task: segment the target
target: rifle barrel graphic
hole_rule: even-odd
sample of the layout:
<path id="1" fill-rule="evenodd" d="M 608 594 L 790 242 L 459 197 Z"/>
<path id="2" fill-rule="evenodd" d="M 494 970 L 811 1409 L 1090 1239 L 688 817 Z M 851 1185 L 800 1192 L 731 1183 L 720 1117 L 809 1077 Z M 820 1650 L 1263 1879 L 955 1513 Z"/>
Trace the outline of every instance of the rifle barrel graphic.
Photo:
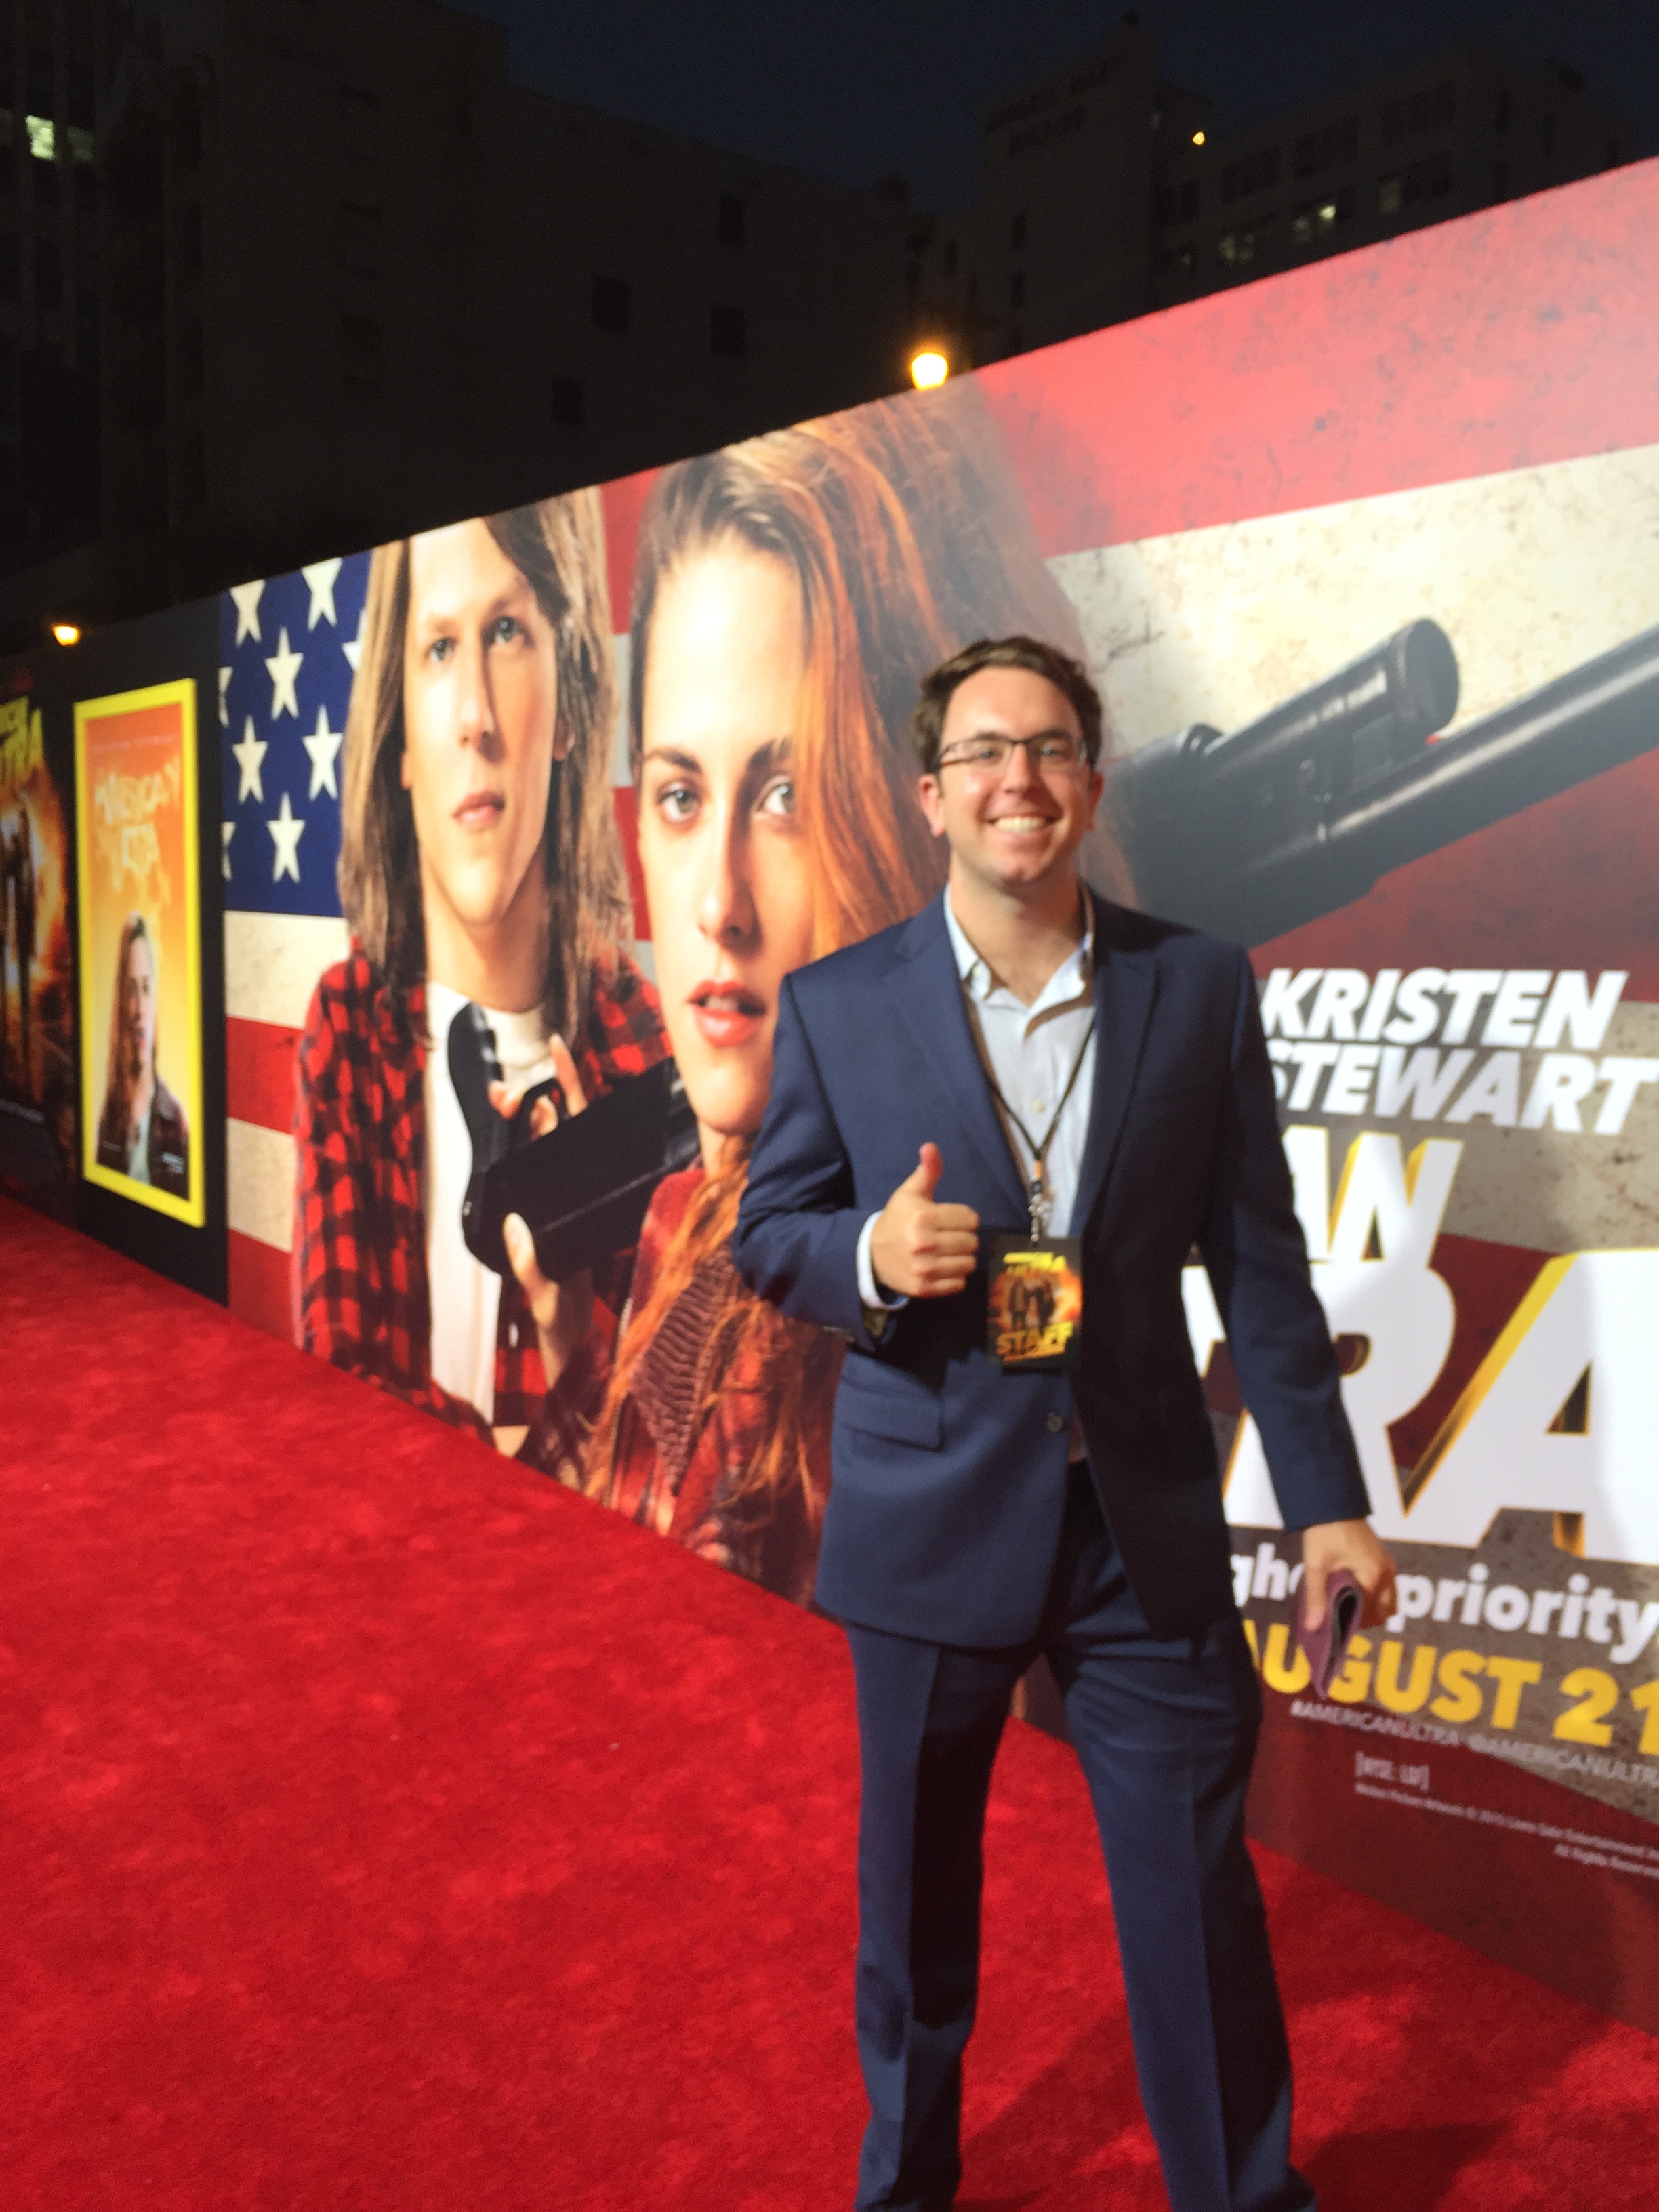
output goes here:
<path id="1" fill-rule="evenodd" d="M 1659 745 L 1659 628 L 1647 630 L 1438 743 L 1434 737 L 1456 711 L 1459 672 L 1451 643 L 1437 623 L 1420 620 L 1246 726 L 1225 735 L 1204 724 L 1154 742 L 1114 767 L 1111 801 L 1141 902 L 1150 911 L 1256 945 L 1366 895 L 1379 877 Z"/>

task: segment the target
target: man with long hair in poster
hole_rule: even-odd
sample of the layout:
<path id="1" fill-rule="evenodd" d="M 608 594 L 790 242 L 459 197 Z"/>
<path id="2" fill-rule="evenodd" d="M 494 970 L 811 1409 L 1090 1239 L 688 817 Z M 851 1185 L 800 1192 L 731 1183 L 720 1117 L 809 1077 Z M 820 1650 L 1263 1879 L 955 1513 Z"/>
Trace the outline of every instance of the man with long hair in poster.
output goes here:
<path id="1" fill-rule="evenodd" d="M 542 1355 L 520 1280 L 495 1276 L 465 1246 L 459 1213 L 472 1166 L 471 1137 L 447 1066 L 449 1028 L 469 1004 L 482 1010 L 495 1040 L 512 1112 L 524 1088 L 553 1078 L 571 1108 L 653 1066 L 665 1053 L 654 992 L 619 942 L 632 919 L 608 775 L 617 698 L 603 535 L 598 495 L 585 491 L 386 544 L 374 552 L 346 734 L 339 890 L 354 947 L 317 985 L 298 1054 L 295 1284 L 300 1341 L 339 1366 L 516 1452 L 546 1390 Z M 603 1296 L 599 1326 L 615 1325 Z"/>
<path id="2" fill-rule="evenodd" d="M 179 1198 L 188 1196 L 190 1134 L 185 1110 L 158 1071 L 157 967 L 155 937 L 142 913 L 129 914 L 121 930 L 117 959 L 105 1099 L 96 1133 L 99 1166 Z"/>

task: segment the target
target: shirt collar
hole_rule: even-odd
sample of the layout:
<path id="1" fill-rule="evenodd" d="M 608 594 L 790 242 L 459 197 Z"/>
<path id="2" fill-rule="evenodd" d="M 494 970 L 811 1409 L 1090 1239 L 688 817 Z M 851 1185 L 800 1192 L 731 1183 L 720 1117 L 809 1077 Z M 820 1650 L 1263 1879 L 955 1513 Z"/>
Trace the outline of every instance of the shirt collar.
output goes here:
<path id="1" fill-rule="evenodd" d="M 1075 952 L 1062 963 L 1028 1012 L 1034 1014 L 1053 1003 L 1066 1003 L 1086 992 L 1092 985 L 1096 921 L 1093 900 L 1088 884 L 1079 878 L 1085 923 L 1084 936 Z M 955 916 L 948 888 L 942 894 L 945 918 L 959 977 L 972 998 L 982 1004 L 1002 988 L 966 935 Z"/>

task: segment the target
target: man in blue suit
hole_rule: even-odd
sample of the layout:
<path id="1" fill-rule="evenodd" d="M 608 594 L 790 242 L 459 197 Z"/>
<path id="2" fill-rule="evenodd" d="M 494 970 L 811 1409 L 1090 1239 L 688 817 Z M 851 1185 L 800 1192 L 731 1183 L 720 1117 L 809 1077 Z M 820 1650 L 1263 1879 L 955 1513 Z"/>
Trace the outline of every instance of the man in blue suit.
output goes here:
<path id="1" fill-rule="evenodd" d="M 1217 1456 L 1184 1318 L 1180 1273 L 1195 1243 L 1208 1270 L 1244 1395 L 1261 1430 L 1286 1526 L 1303 1532 L 1310 1620 L 1321 1620 L 1329 1572 L 1352 1568 L 1375 1620 L 1393 1609 L 1393 1564 L 1377 1540 L 1291 1199 L 1251 969 L 1239 949 L 1113 905 L 1081 881 L 1074 860 L 1100 800 L 1101 704 L 1083 668 L 1048 645 L 1021 637 L 967 647 L 926 679 L 915 718 L 922 808 L 951 853 L 946 894 L 916 918 L 795 973 L 781 990 L 771 1090 L 732 1248 L 742 1275 L 785 1311 L 847 1335 L 817 1595 L 847 1628 L 854 1662 L 863 1764 L 856 2027 L 871 2109 L 855 2201 L 861 2212 L 944 2212 L 958 2185 L 961 2068 L 976 2002 L 982 1828 L 992 1765 L 1015 1685 L 1039 1652 L 1051 1661 L 1097 1813 L 1113 1895 L 1141 2091 L 1175 2212 L 1305 2212 L 1314 2194 L 1289 2163 L 1291 2073 L 1261 1898 L 1243 1836 L 1243 1799 L 1259 1723 L 1260 1692 L 1235 1606 Z M 1083 1307 L 1073 1370 L 1012 1369 L 988 1350 L 988 1239 L 997 1231 L 1079 1239 Z"/>

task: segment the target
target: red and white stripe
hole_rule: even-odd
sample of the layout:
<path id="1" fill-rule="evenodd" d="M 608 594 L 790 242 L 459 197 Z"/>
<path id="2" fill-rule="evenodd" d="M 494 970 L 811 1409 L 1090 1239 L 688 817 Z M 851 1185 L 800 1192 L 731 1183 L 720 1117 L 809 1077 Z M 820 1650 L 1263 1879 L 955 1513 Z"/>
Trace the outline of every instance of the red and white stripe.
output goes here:
<path id="1" fill-rule="evenodd" d="M 288 1260 L 291 1249 L 295 1158 L 292 1133 L 295 1054 L 313 993 L 322 972 L 346 955 L 349 941 L 342 919 L 230 911 L 225 916 L 228 1203 L 229 1231 L 229 1301 L 233 1312 L 286 1340 L 293 1335 Z"/>

